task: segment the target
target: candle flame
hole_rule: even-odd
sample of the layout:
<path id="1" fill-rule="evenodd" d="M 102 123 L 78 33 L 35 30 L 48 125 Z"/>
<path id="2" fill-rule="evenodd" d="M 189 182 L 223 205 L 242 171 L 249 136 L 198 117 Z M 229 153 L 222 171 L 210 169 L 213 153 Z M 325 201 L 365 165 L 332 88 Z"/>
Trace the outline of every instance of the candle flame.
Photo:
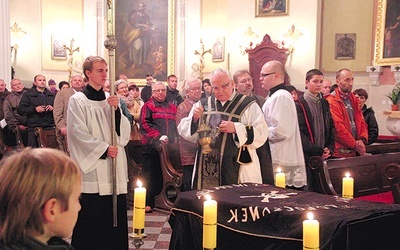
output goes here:
<path id="1" fill-rule="evenodd" d="M 277 170 L 278 173 L 281 173 L 282 171 L 280 167 L 278 167 Z"/>
<path id="2" fill-rule="evenodd" d="M 137 185 L 140 189 L 142 187 L 142 183 L 139 179 L 137 182 Z"/>
<path id="3" fill-rule="evenodd" d="M 350 173 L 348 172 L 345 174 L 346 178 L 349 178 L 350 177 Z"/>
<path id="4" fill-rule="evenodd" d="M 310 220 L 313 220 L 314 217 L 312 212 L 310 212 L 307 214 L 307 218 Z"/>
<path id="5" fill-rule="evenodd" d="M 212 200 L 211 196 L 207 194 L 206 196 L 205 194 L 205 199 L 208 200 Z"/>

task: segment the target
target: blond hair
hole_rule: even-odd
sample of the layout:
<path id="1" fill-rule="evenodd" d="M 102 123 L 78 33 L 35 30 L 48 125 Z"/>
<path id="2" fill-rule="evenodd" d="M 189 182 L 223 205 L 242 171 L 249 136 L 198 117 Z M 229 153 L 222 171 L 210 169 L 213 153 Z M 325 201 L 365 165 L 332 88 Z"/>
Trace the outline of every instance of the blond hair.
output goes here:
<path id="1" fill-rule="evenodd" d="M 59 150 L 47 148 L 27 148 L 5 158 L 0 163 L 0 240 L 6 243 L 17 242 L 28 238 L 33 231 L 44 233 L 42 217 L 42 210 L 44 205 L 49 199 L 54 198 L 60 202 L 63 211 L 69 210 L 68 205 L 70 196 L 74 189 L 81 181 L 81 171 L 75 162 L 68 156 Z"/>

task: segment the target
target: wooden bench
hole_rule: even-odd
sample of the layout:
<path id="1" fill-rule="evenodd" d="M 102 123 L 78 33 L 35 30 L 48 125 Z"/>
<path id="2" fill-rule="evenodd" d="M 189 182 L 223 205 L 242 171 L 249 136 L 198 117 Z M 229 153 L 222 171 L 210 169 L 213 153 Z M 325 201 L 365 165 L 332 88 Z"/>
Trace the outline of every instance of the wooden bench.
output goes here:
<path id="1" fill-rule="evenodd" d="M 161 167 L 162 171 L 163 183 L 162 191 L 156 196 L 155 201 L 155 206 L 160 209 L 169 210 L 173 207 L 175 200 L 177 196 L 181 190 L 183 179 L 183 170 L 181 164 L 179 147 L 178 143 L 168 144 L 161 143 L 158 149 L 160 156 Z"/>
<path id="2" fill-rule="evenodd" d="M 324 194 L 335 195 L 341 195 L 342 191 L 342 179 L 348 172 L 354 179 L 354 198 L 385 193 L 391 191 L 395 184 L 398 174 L 396 166 L 400 163 L 400 153 L 387 153 L 385 154 L 372 155 L 346 158 L 323 160 L 322 157 L 312 157 L 309 164 L 312 174 L 312 179 L 314 191 Z M 392 167 L 392 171 L 387 168 Z M 391 177 L 389 178 L 386 173 Z M 398 182 L 397 187 L 399 187 Z"/>
<path id="3" fill-rule="evenodd" d="M 46 147 L 52 148 L 59 149 L 59 145 L 57 139 L 55 127 L 47 129 L 43 129 L 42 127 L 35 127 L 34 132 L 37 137 L 39 147 L 43 148 Z"/>

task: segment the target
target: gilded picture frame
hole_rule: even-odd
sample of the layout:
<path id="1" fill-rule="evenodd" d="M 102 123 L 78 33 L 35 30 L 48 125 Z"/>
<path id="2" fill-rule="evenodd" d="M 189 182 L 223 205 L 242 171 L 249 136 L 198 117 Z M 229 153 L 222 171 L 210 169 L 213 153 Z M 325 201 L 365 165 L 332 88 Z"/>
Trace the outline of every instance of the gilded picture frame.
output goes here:
<path id="1" fill-rule="evenodd" d="M 256 0 L 255 3 L 255 17 L 264 17 L 277 16 L 288 15 L 288 8 L 289 0 Z"/>
<path id="2" fill-rule="evenodd" d="M 139 86 L 144 86 L 146 83 L 145 78 L 146 74 L 153 74 L 153 78 L 159 81 L 166 81 L 167 76 L 174 71 L 174 19 L 175 11 L 174 0 L 157 1 L 143 0 L 116 0 L 115 6 L 117 15 L 116 14 L 115 36 L 118 44 L 116 50 L 116 55 L 115 59 L 116 65 L 116 78 L 120 74 L 125 74 L 129 80 L 134 82 Z"/>
<path id="3" fill-rule="evenodd" d="M 374 54 L 374 65 L 379 66 L 400 64 L 400 15 L 397 14 L 400 13 L 400 2 L 393 0 L 377 0 L 377 7 L 375 17 L 376 22 Z"/>

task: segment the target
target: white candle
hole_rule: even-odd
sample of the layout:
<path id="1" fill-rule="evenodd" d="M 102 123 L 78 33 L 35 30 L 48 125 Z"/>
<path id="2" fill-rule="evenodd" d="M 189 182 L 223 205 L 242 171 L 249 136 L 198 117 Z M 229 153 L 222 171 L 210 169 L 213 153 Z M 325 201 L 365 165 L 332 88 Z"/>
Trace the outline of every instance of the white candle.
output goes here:
<path id="1" fill-rule="evenodd" d="M 206 200 L 204 201 L 203 220 L 203 248 L 206 249 L 212 249 L 216 248 L 217 230 L 217 203 L 216 201 L 211 199 L 210 195 L 206 195 Z"/>
<path id="2" fill-rule="evenodd" d="M 308 219 L 303 221 L 303 250 L 308 250 L 312 249 L 315 250 L 319 249 L 319 223 L 318 221 L 313 219 L 313 215 L 310 211 L 307 215 Z"/>
<path id="3" fill-rule="evenodd" d="M 134 201 L 133 208 L 134 206 L 133 217 L 133 233 L 139 235 L 144 233 L 145 221 L 145 214 L 146 194 L 146 190 L 142 185 L 141 181 L 139 179 L 137 182 L 138 187 L 134 189 Z"/>
<path id="4" fill-rule="evenodd" d="M 278 167 L 277 172 L 275 175 L 275 186 L 283 188 L 285 188 L 286 184 L 286 178 L 285 173 L 282 172 L 280 167 L 279 169 Z"/>
<path id="5" fill-rule="evenodd" d="M 342 197 L 347 198 L 353 198 L 354 192 L 354 180 L 352 177 L 351 178 L 349 173 L 346 173 L 346 175 L 343 179 L 342 184 Z"/>

